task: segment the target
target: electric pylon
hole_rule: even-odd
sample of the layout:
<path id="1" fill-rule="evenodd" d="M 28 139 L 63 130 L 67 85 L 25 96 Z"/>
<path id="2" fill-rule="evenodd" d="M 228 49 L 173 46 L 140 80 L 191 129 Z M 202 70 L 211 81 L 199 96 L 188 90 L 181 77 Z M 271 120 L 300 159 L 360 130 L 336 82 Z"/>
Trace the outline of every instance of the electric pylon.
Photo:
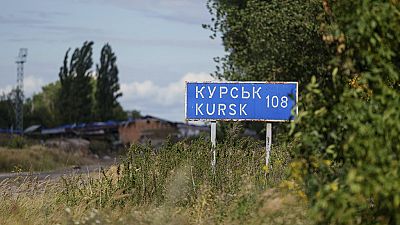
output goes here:
<path id="1" fill-rule="evenodd" d="M 27 48 L 22 48 L 19 50 L 19 54 L 16 61 L 17 65 L 17 84 L 15 100 L 16 125 L 15 129 L 16 128 L 17 132 L 21 132 L 21 136 L 23 133 L 23 113 L 24 93 L 23 87 L 24 73 L 24 68 L 23 66 L 26 61 L 27 55 Z"/>

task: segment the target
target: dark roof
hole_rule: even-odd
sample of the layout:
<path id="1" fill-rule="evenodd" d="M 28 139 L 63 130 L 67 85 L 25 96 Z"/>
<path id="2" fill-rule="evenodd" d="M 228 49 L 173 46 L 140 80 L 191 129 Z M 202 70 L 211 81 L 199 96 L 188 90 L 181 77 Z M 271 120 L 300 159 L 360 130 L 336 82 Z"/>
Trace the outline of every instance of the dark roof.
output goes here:
<path id="1" fill-rule="evenodd" d="M 117 129 L 120 123 L 116 121 L 107 121 L 105 122 L 98 122 L 88 123 L 70 124 L 62 125 L 57 127 L 45 129 L 42 129 L 42 134 L 59 134 L 71 132 L 90 132 L 102 130 L 107 129 Z"/>
<path id="2" fill-rule="evenodd" d="M 130 119 L 129 120 L 120 122 L 121 127 L 122 126 L 126 126 L 132 123 L 142 120 L 146 120 L 150 119 L 157 120 L 161 122 L 166 123 L 173 125 L 176 125 L 177 123 L 167 120 L 152 116 L 148 115 L 138 118 Z"/>
<path id="3" fill-rule="evenodd" d="M 153 119 L 168 123 L 174 123 L 174 122 L 167 120 L 152 116 L 148 115 L 141 117 L 141 119 Z"/>
<path id="4" fill-rule="evenodd" d="M 20 134 L 23 133 L 19 130 L 7 129 L 1 129 L 0 127 L 0 133 L 13 134 Z"/>
<path id="5" fill-rule="evenodd" d="M 58 134 L 71 133 L 82 132 L 86 133 L 95 132 L 102 130 L 111 129 L 116 129 L 120 126 L 129 125 L 129 124 L 139 120 L 145 120 L 150 119 L 157 120 L 163 123 L 167 123 L 173 125 L 177 125 L 178 123 L 173 122 L 163 119 L 148 115 L 138 118 L 130 119 L 126 121 L 114 121 L 112 120 L 103 122 L 81 123 L 70 124 L 66 124 L 51 128 L 45 128 L 40 125 L 35 125 L 28 127 L 25 131 L 25 133 L 32 133 L 41 129 L 41 134 L 45 135 Z M 6 129 L 0 129 L 0 133 L 6 133 L 11 134 L 13 133 L 18 134 L 22 133 L 21 131 Z"/>

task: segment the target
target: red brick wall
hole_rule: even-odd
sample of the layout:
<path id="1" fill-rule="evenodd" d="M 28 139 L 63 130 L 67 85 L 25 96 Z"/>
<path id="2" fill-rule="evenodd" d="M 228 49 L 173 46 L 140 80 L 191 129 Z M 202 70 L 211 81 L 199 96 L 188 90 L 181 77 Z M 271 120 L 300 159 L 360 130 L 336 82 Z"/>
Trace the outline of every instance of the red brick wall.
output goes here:
<path id="1" fill-rule="evenodd" d="M 174 127 L 168 123 L 155 119 L 138 119 L 126 125 L 122 125 L 118 128 L 120 140 L 121 140 L 123 144 L 136 143 L 138 143 L 143 134 L 149 131 L 156 130 L 165 130 L 166 132 L 170 132 L 170 130 Z"/>

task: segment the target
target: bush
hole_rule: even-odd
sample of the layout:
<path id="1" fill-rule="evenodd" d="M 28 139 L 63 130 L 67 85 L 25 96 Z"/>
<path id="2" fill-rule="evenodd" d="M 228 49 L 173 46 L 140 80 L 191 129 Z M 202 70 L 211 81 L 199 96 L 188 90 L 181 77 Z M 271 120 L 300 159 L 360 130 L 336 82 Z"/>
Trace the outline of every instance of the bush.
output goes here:
<path id="1" fill-rule="evenodd" d="M 293 175 L 302 182 L 310 201 L 317 224 L 400 224 L 400 173 L 399 166 L 400 144 L 399 139 L 400 127 L 400 38 L 400 6 L 397 1 L 338 1 L 326 5 L 328 11 L 332 10 L 335 24 L 323 24 L 326 34 L 324 38 L 336 50 L 331 62 L 332 75 L 328 83 L 332 83 L 332 88 L 321 89 L 319 84 L 323 81 L 314 78 L 308 86 L 306 94 L 302 96 L 301 108 L 305 109 L 299 114 L 294 135 L 300 142 L 295 149 L 296 163 L 293 164 Z"/>
<path id="2" fill-rule="evenodd" d="M 90 151 L 94 154 L 96 154 L 100 156 L 102 156 L 110 154 L 112 147 L 112 145 L 107 141 L 95 140 L 91 140 L 89 146 Z"/>
<path id="3" fill-rule="evenodd" d="M 24 148 L 25 144 L 26 146 L 26 141 L 24 137 L 20 136 L 13 136 L 10 140 L 7 145 L 9 148 L 20 149 Z"/>

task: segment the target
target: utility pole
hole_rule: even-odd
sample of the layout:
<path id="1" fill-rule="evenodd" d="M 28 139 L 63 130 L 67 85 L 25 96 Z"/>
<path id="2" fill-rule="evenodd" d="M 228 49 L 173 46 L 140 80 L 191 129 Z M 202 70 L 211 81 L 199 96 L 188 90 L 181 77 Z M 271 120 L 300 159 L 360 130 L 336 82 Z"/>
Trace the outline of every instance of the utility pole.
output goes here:
<path id="1" fill-rule="evenodd" d="M 27 48 L 20 48 L 19 53 L 19 54 L 16 61 L 17 65 L 17 84 L 15 100 L 16 125 L 16 129 L 18 133 L 19 131 L 22 136 L 23 134 L 23 112 L 24 94 L 23 85 L 24 73 L 24 69 L 23 65 L 26 61 L 27 55 Z"/>

